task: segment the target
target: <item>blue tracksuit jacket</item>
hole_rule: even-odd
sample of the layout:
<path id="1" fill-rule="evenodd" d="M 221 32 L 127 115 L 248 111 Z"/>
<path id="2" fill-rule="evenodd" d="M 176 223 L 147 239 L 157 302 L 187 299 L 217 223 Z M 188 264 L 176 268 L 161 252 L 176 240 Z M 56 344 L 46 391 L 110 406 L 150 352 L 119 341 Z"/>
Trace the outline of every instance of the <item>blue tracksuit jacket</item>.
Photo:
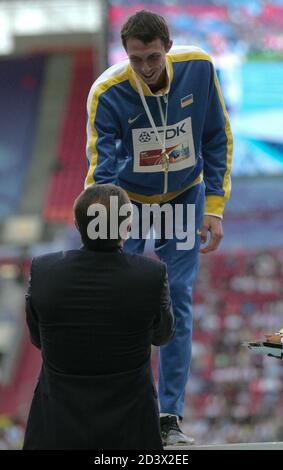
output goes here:
<path id="1" fill-rule="evenodd" d="M 220 90 L 216 73 L 210 57 L 201 49 L 188 46 L 176 46 L 170 50 L 166 58 L 167 86 L 154 95 L 145 83 L 139 78 L 145 97 L 159 134 L 163 138 L 166 131 L 166 149 L 169 156 L 169 172 L 163 170 L 160 145 L 151 126 L 139 95 L 134 77 L 134 72 L 128 60 L 122 62 L 107 69 L 95 82 L 90 91 L 88 100 L 87 148 L 88 168 L 86 187 L 94 183 L 115 183 L 124 188 L 133 200 L 150 203 L 167 201 L 204 179 L 206 187 L 206 204 L 205 213 L 222 216 L 225 204 L 230 194 L 230 176 L 232 152 L 232 136 L 228 117 Z M 162 121 L 165 110 L 168 99 L 168 116 L 165 128 Z"/>

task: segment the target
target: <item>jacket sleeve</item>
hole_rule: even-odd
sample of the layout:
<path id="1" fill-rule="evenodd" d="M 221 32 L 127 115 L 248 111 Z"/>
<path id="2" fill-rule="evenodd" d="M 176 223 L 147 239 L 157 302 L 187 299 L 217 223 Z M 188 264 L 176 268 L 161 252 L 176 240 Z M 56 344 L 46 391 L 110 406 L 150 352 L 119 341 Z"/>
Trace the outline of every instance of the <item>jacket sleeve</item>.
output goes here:
<path id="1" fill-rule="evenodd" d="M 165 265 L 163 265 L 162 280 L 160 300 L 160 306 L 159 311 L 154 323 L 154 332 L 152 342 L 153 345 L 158 346 L 166 344 L 173 336 L 175 332 L 175 318 L 173 313 L 169 287 L 167 271 Z"/>
<path id="2" fill-rule="evenodd" d="M 102 86 L 97 86 L 92 93 L 91 90 L 88 100 L 87 108 L 88 112 L 87 133 L 87 145 L 86 150 L 87 156 L 88 170 L 85 182 L 85 188 L 95 183 L 97 184 L 116 183 L 117 179 L 117 170 L 118 166 L 117 162 L 116 147 L 120 137 L 120 124 L 109 99 L 106 92 L 101 92 L 104 90 Z"/>
<path id="3" fill-rule="evenodd" d="M 26 296 L 25 295 L 26 303 L 26 314 L 27 324 L 29 329 L 31 341 L 33 345 L 40 349 L 41 349 L 41 345 L 39 328 L 38 319 L 36 312 L 32 304 L 32 290 L 33 270 L 33 266 L 34 262 L 32 262 L 31 271 L 29 282 L 28 290 Z"/>
<path id="4" fill-rule="evenodd" d="M 204 179 L 206 187 L 206 203 L 205 214 L 218 216 L 222 218 L 224 210 L 225 202 L 229 199 L 231 187 L 230 178 L 232 154 L 233 142 L 229 119 L 221 92 L 216 72 L 212 63 L 208 62 L 211 74 L 208 101 L 203 133 L 202 155 L 204 160 Z"/>

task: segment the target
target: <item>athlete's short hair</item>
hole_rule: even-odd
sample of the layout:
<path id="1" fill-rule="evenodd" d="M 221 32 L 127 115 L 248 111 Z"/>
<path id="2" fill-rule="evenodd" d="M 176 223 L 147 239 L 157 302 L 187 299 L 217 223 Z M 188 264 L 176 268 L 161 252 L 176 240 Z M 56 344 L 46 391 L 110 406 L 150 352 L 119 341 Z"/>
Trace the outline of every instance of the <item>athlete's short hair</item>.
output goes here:
<path id="1" fill-rule="evenodd" d="M 166 49 L 170 40 L 170 35 L 168 25 L 163 17 L 155 13 L 145 10 L 141 10 L 130 16 L 122 27 L 121 32 L 121 40 L 126 51 L 127 49 L 127 42 L 129 38 L 135 38 L 141 41 L 146 44 L 151 42 L 154 40 L 159 38 L 163 43 Z"/>

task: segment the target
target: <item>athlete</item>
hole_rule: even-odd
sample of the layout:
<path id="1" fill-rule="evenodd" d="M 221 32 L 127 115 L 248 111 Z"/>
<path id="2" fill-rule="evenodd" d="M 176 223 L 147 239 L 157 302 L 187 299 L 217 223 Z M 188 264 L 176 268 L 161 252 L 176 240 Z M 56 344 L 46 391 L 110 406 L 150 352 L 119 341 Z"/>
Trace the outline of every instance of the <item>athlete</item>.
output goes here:
<path id="1" fill-rule="evenodd" d="M 86 186 L 103 183 L 114 183 L 125 189 L 138 210 L 139 223 L 142 221 L 142 210 L 145 204 L 157 204 L 163 209 L 167 203 L 172 208 L 174 221 L 174 232 L 172 237 L 167 236 L 164 224 L 155 242 L 155 252 L 167 265 L 173 308 L 176 319 L 176 334 L 169 344 L 160 348 L 158 388 L 159 394 L 161 431 L 164 445 L 192 444 L 195 440 L 182 432 L 180 426 L 184 413 L 185 389 L 188 378 L 191 359 L 192 331 L 192 289 L 198 268 L 199 252 L 206 253 L 216 250 L 223 236 L 222 221 L 224 206 L 230 194 L 230 176 L 232 152 L 232 137 L 229 121 L 213 64 L 209 55 L 199 48 L 188 46 L 173 47 L 167 24 L 163 17 L 143 9 L 130 17 L 122 27 L 121 38 L 129 59 L 108 68 L 93 84 L 88 97 L 87 151 L 88 167 Z M 144 237 L 137 238 L 132 236 L 125 244 L 125 249 L 137 253 L 142 253 L 145 245 Z M 181 206 L 182 218 L 176 216 Z M 195 212 L 189 211 L 187 207 L 193 207 Z"/>

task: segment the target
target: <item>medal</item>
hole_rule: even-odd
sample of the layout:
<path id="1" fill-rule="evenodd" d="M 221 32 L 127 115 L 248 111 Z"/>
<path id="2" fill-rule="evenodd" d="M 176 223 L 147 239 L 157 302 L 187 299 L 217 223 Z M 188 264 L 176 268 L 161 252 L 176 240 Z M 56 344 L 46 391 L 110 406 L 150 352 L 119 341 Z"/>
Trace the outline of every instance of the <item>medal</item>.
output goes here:
<path id="1" fill-rule="evenodd" d="M 161 153 L 162 162 L 163 170 L 163 171 L 167 173 L 169 170 L 169 156 L 167 152 L 165 151 Z"/>

